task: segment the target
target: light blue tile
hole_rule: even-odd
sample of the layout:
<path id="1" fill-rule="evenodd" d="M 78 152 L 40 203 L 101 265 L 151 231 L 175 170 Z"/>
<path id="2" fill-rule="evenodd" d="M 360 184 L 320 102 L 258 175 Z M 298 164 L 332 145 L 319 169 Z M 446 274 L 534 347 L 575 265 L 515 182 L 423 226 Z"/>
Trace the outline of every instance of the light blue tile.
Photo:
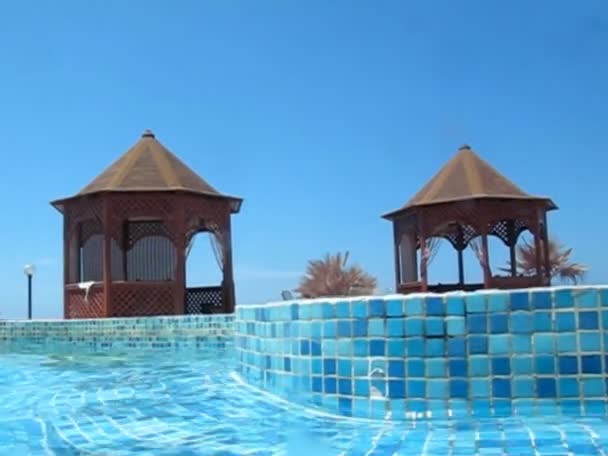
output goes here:
<path id="1" fill-rule="evenodd" d="M 465 319 L 464 317 L 448 317 L 446 321 L 447 327 L 447 335 L 461 335 L 465 334 L 466 330 Z"/>
<path id="2" fill-rule="evenodd" d="M 573 293 L 575 297 L 575 306 L 579 308 L 594 308 L 598 307 L 599 303 L 598 295 L 595 289 L 584 289 L 582 290 L 578 290 Z"/>
<path id="3" fill-rule="evenodd" d="M 368 336 L 384 336 L 385 330 L 384 324 L 385 320 L 378 318 L 369 318 L 368 321 L 368 329 L 367 327 Z"/>
<path id="4" fill-rule="evenodd" d="M 423 302 L 421 298 L 416 297 L 414 298 L 407 298 L 405 301 L 405 315 L 409 317 L 410 316 L 420 316 L 424 314 L 424 309 Z"/>
<path id="5" fill-rule="evenodd" d="M 470 294 L 466 296 L 466 309 L 467 313 L 481 313 L 486 312 L 486 295 L 477 293 L 475 294 Z"/>

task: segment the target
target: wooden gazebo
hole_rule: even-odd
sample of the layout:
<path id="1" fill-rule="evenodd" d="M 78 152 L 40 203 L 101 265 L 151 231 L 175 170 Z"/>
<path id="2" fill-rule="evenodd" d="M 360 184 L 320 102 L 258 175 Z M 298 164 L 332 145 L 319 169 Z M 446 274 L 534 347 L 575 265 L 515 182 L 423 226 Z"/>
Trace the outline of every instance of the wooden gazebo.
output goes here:
<path id="1" fill-rule="evenodd" d="M 531 196 L 523 191 L 483 160 L 465 144 L 448 163 L 403 207 L 383 216 L 393 223 L 395 257 L 396 289 L 402 293 L 422 291 L 442 292 L 456 290 L 473 290 L 483 288 L 507 289 L 549 285 L 550 277 L 547 235 L 547 212 L 558 207 L 548 198 Z M 459 283 L 429 285 L 427 272 L 430 238 L 442 238 L 448 240 L 457 252 Z M 519 275 L 516 266 L 516 245 L 518 237 L 526 229 L 533 234 L 536 253 L 536 274 L 532 276 Z M 488 240 L 490 235 L 499 237 L 510 250 L 511 273 L 503 276 L 491 274 Z M 483 284 L 465 284 L 463 265 L 463 251 L 477 237 L 481 237 L 481 245 L 477 252 L 483 272 Z"/>
<path id="2" fill-rule="evenodd" d="M 231 215 L 239 212 L 242 200 L 218 192 L 189 168 L 159 142 L 151 131 L 146 131 L 135 145 L 75 196 L 51 202 L 64 216 L 64 318 L 91 318 L 198 313 L 233 313 L 235 304 L 231 243 Z M 186 258 L 190 243 L 198 232 L 209 232 L 213 237 L 216 255 L 223 272 L 223 282 L 218 286 L 186 289 Z"/>

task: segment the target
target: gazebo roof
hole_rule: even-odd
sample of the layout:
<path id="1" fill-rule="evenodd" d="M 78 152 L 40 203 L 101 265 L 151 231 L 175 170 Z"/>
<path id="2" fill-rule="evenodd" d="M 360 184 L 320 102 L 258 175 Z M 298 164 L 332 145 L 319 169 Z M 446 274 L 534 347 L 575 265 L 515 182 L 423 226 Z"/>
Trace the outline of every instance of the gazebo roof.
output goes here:
<path id="1" fill-rule="evenodd" d="M 469 200 L 480 199 L 510 199 L 546 201 L 548 209 L 553 209 L 557 208 L 549 198 L 534 196 L 525 192 L 480 157 L 467 145 L 463 145 L 447 164 L 443 166 L 435 176 L 401 208 L 385 215 L 384 218 L 389 218 L 409 209 L 416 207 Z"/>
<path id="2" fill-rule="evenodd" d="M 155 138 L 155 136 L 150 130 L 146 130 L 138 142 L 80 191 L 75 197 L 104 192 L 150 192 L 181 191 L 216 197 L 240 200 L 237 198 L 222 194 L 214 188 L 192 170 Z M 61 201 L 53 202 L 58 209 Z"/>

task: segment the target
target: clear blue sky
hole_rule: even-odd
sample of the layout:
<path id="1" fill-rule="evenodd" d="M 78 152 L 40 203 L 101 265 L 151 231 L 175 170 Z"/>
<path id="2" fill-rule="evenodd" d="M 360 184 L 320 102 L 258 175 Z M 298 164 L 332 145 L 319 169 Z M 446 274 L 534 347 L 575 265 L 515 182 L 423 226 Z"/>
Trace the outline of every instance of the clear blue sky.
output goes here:
<path id="1" fill-rule="evenodd" d="M 604 1 L 567 2 L 405 1 L 120 1 L 12 1 L 0 5 L 0 191 L 3 197 L 0 236 L 0 311 L 3 317 L 24 317 L 26 304 L 25 262 L 36 262 L 34 317 L 62 315 L 62 218 L 47 202 L 77 192 L 139 138 L 145 128 L 153 129 L 158 138 L 219 190 L 246 198 L 241 213 L 232 221 L 238 302 L 251 303 L 277 298 L 281 289 L 294 287 L 309 258 L 349 249 L 353 258 L 378 277 L 382 287 L 393 287 L 392 229 L 379 215 L 402 205 L 465 142 L 525 190 L 553 197 L 561 209 L 550 216 L 550 231 L 575 250 L 575 258 L 591 267 L 588 282 L 608 282 L 606 175 L 608 168 L 608 4 Z M 189 283 L 212 284 L 220 278 L 207 239 L 200 238 L 189 262 Z M 455 255 L 446 244 L 432 266 L 431 277 L 441 281 L 455 277 Z M 480 276 L 471 256 L 467 256 L 469 277 Z M 504 252 L 492 253 L 494 264 L 504 258 Z"/>

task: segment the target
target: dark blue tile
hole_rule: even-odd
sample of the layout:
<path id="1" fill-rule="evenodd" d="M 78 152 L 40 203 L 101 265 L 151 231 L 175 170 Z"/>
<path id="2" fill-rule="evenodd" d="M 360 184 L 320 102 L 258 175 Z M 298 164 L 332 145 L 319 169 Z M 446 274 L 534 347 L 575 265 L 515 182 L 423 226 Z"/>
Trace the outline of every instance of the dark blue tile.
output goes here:
<path id="1" fill-rule="evenodd" d="M 321 393 L 323 389 L 323 386 L 322 377 L 314 376 L 312 378 L 312 391 L 315 392 Z"/>
<path id="2" fill-rule="evenodd" d="M 554 378 L 536 378 L 536 390 L 539 398 L 553 398 L 557 396 L 556 387 L 556 382 Z"/>
<path id="3" fill-rule="evenodd" d="M 569 356 L 559 356 L 558 360 L 559 374 L 564 375 L 570 375 L 578 373 L 578 356 Z"/>
<path id="4" fill-rule="evenodd" d="M 599 313 L 596 311 L 583 311 L 579 313 L 579 329 L 585 329 L 590 330 L 599 328 Z"/>
<path id="5" fill-rule="evenodd" d="M 449 394 L 451 398 L 468 398 L 468 382 L 465 380 L 450 380 L 449 385 Z"/>
<path id="6" fill-rule="evenodd" d="M 581 357 L 581 367 L 582 373 L 587 374 L 597 374 L 601 373 L 602 368 L 601 361 L 601 355 L 585 355 Z"/>
<path id="7" fill-rule="evenodd" d="M 440 316 L 444 315 L 443 302 L 441 298 L 437 297 L 427 297 L 425 301 L 426 303 L 426 316 Z"/>
<path id="8" fill-rule="evenodd" d="M 405 397 L 405 389 L 406 383 L 404 379 L 398 380 L 392 380 L 392 379 L 388 381 L 389 397 L 392 399 L 399 399 Z"/>
<path id="9" fill-rule="evenodd" d="M 497 358 L 492 358 L 492 375 L 510 375 L 510 359 L 507 357 L 499 357 Z"/>
<path id="10" fill-rule="evenodd" d="M 574 306 L 574 302 L 572 294 L 572 290 L 568 289 L 564 289 L 560 290 L 556 290 L 554 293 L 555 308 L 571 308 Z"/>
<path id="11" fill-rule="evenodd" d="M 495 334 L 508 332 L 508 315 L 503 313 L 493 314 L 489 315 L 490 323 L 490 332 Z"/>
<path id="12" fill-rule="evenodd" d="M 486 314 L 468 314 L 467 317 L 467 321 L 468 331 L 471 333 L 487 333 Z"/>
<path id="13" fill-rule="evenodd" d="M 511 387 L 510 380 L 506 379 L 494 378 L 492 381 L 492 386 L 493 396 L 496 397 L 506 398 L 511 397 Z"/>
<path id="14" fill-rule="evenodd" d="M 487 336 L 475 335 L 469 337 L 468 343 L 469 347 L 469 354 L 486 354 L 488 351 L 488 341 Z"/>
<path id="15" fill-rule="evenodd" d="M 340 395 L 348 395 L 348 396 L 352 395 L 352 384 L 350 378 L 340 378 L 338 382 L 338 391 Z"/>
<path id="16" fill-rule="evenodd" d="M 374 339 L 370 340 L 370 356 L 385 356 L 385 340 L 381 339 Z"/>
<path id="17" fill-rule="evenodd" d="M 405 361 L 401 360 L 389 360 L 388 365 L 388 369 L 389 377 L 394 377 L 401 378 L 405 377 Z"/>
<path id="18" fill-rule="evenodd" d="M 450 377 L 467 377 L 467 371 L 468 367 L 466 359 L 449 359 L 449 373 Z"/>
<path id="19" fill-rule="evenodd" d="M 311 341 L 311 347 L 310 345 L 311 351 L 311 355 L 314 356 L 321 356 L 321 343 L 316 341 Z"/>
<path id="20" fill-rule="evenodd" d="M 385 301 L 381 299 L 373 299 L 368 301 L 368 312 L 369 316 L 376 317 L 385 316 Z"/>
<path id="21" fill-rule="evenodd" d="M 323 378 L 324 388 L 324 392 L 328 394 L 336 394 L 337 390 L 337 384 L 336 377 L 325 377 Z"/>
<path id="22" fill-rule="evenodd" d="M 324 375 L 335 375 L 336 373 L 336 359 L 332 358 L 327 358 L 323 359 L 323 371 Z"/>
<path id="23" fill-rule="evenodd" d="M 303 355 L 310 355 L 310 340 L 301 340 L 300 343 L 300 353 Z"/>
<path id="24" fill-rule="evenodd" d="M 292 371 L 291 370 L 291 358 L 289 357 L 284 357 L 284 370 L 288 372 Z"/>
<path id="25" fill-rule="evenodd" d="M 449 338 L 447 342 L 447 351 L 449 357 L 464 357 L 466 354 L 466 338 L 462 337 L 455 337 L 453 338 Z"/>
<path id="26" fill-rule="evenodd" d="M 426 380 L 407 380 L 406 384 L 407 390 L 407 394 L 409 398 L 425 398 L 425 392 Z"/>
<path id="27" fill-rule="evenodd" d="M 515 292 L 510 294 L 510 304 L 511 311 L 530 310 L 529 296 L 529 292 Z"/>
<path id="28" fill-rule="evenodd" d="M 363 337 L 367 336 L 367 328 L 368 324 L 366 319 L 355 319 L 352 324 L 352 336 L 355 337 Z"/>
<path id="29" fill-rule="evenodd" d="M 407 377 L 425 377 L 425 365 L 424 360 L 420 359 L 408 359 L 407 362 Z"/>
<path id="30" fill-rule="evenodd" d="M 544 292 L 532 292 L 532 305 L 534 309 L 552 309 L 551 293 L 549 292 L 542 291 Z"/>
<path id="31" fill-rule="evenodd" d="M 555 374 L 555 357 L 552 355 L 541 355 L 536 357 L 535 364 L 535 370 L 536 374 L 545 375 L 551 374 Z"/>

